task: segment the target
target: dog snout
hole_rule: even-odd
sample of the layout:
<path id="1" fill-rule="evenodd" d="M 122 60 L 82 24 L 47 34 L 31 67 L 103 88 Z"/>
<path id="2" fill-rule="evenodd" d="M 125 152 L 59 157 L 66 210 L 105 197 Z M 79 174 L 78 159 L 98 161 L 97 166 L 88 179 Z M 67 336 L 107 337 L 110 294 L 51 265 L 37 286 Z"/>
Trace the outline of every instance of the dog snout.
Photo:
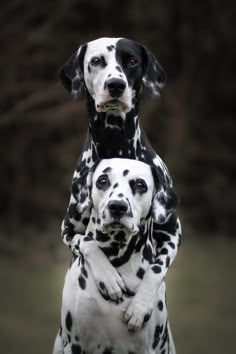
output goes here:
<path id="1" fill-rule="evenodd" d="M 109 93 L 111 97 L 116 98 L 120 97 L 123 93 L 126 87 L 126 84 L 124 80 L 116 78 L 114 80 L 114 78 L 107 81 L 107 86 Z"/>
<path id="2" fill-rule="evenodd" d="M 108 207 L 110 213 L 112 217 L 116 218 L 120 218 L 125 215 L 128 210 L 128 205 L 123 201 L 118 200 L 114 200 L 109 202 Z"/>

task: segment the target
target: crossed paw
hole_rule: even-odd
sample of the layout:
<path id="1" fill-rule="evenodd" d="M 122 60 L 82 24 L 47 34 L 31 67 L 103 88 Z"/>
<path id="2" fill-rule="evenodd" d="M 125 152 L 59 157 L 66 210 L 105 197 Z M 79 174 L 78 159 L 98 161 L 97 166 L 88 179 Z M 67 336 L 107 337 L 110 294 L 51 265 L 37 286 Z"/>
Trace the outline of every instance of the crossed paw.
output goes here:
<path id="1" fill-rule="evenodd" d="M 127 295 L 132 296 L 130 303 L 124 314 L 123 320 L 126 324 L 129 331 L 137 331 L 141 329 L 144 325 L 150 318 L 152 314 L 153 306 L 152 301 L 148 300 L 146 295 L 138 291 L 136 294 L 132 293 L 127 289 L 123 280 L 115 268 L 107 266 L 106 269 L 101 272 L 96 269 L 95 274 L 96 272 L 95 280 L 98 288 L 104 299 L 114 301 L 118 303 L 123 300 L 123 295 Z"/>
<path id="2" fill-rule="evenodd" d="M 125 284 L 123 280 L 118 272 L 111 264 L 107 258 L 104 254 L 100 249 L 95 247 L 94 251 L 91 255 L 90 259 L 86 258 L 88 262 L 96 284 L 98 289 L 103 297 L 107 300 L 111 300 L 118 303 L 122 300 L 123 294 L 126 289 Z M 95 246 L 95 244 L 92 245 Z"/>
<path id="3" fill-rule="evenodd" d="M 123 296 L 129 296 L 131 299 L 127 308 L 124 313 L 123 320 L 127 325 L 129 331 L 139 331 L 151 317 L 154 304 L 153 301 L 154 295 L 151 287 L 150 289 L 143 283 L 141 287 L 139 287 L 137 293 L 135 294 L 128 289 L 119 273 L 111 264 L 107 258 L 94 242 L 90 242 L 90 246 L 92 251 L 87 259 L 89 264 L 96 284 L 98 289 L 105 300 L 110 300 L 119 303 L 123 301 Z"/>
<path id="4" fill-rule="evenodd" d="M 152 302 L 150 302 L 138 292 L 137 292 L 135 296 L 132 299 L 124 315 L 123 321 L 126 323 L 129 331 L 138 331 L 143 327 L 146 322 L 148 322 L 151 317 L 153 309 L 153 307 Z"/>
<path id="5" fill-rule="evenodd" d="M 95 281 L 99 290 L 101 294 L 106 300 L 110 300 L 114 301 L 118 303 L 122 301 L 123 299 L 123 294 L 126 290 L 125 284 L 123 280 L 117 271 L 112 266 L 108 266 L 105 268 L 103 268 L 100 272 L 98 268 L 97 270 L 93 272 L 94 274 Z"/>

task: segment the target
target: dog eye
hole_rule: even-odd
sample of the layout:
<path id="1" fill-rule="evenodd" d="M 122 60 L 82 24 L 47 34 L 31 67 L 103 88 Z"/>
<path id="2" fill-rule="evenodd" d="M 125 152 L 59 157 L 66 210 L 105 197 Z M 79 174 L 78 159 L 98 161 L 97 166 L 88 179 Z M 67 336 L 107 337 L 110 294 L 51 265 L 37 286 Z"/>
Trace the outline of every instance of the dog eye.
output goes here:
<path id="1" fill-rule="evenodd" d="M 96 182 L 96 185 L 98 189 L 105 189 L 109 187 L 110 185 L 110 183 L 107 175 L 103 175 L 99 176 Z"/>
<path id="2" fill-rule="evenodd" d="M 91 63 L 93 66 L 97 66 L 101 64 L 101 59 L 98 57 L 94 57 L 91 59 Z"/>
<path id="3" fill-rule="evenodd" d="M 139 61 L 135 58 L 133 57 L 129 59 L 128 64 L 131 66 L 135 66 L 138 62 Z"/>
<path id="4" fill-rule="evenodd" d="M 135 189 L 139 191 L 144 193 L 145 192 L 147 191 L 147 186 L 146 182 L 142 179 L 137 179 L 135 183 Z"/>

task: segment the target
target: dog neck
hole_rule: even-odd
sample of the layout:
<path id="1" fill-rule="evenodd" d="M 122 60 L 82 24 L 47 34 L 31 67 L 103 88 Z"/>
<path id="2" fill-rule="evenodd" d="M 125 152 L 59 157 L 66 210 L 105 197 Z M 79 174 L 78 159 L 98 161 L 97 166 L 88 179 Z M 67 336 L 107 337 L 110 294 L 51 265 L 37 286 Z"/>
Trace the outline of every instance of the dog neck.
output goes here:
<path id="1" fill-rule="evenodd" d="M 139 109 L 138 101 L 134 106 L 129 113 L 117 112 L 97 112 L 95 108 L 95 102 L 89 95 L 87 102 L 88 102 L 89 126 L 89 132 L 91 147 L 99 159 L 104 158 L 121 157 L 135 159 L 141 159 L 141 127 L 140 129 L 138 114 Z"/>
<path id="2" fill-rule="evenodd" d="M 139 227 L 139 232 L 131 234 L 128 230 L 122 229 L 103 231 L 101 228 L 100 222 L 98 223 L 94 220 L 98 220 L 93 212 L 92 212 L 90 221 L 86 231 L 86 235 L 95 240 L 99 247 L 109 259 L 111 263 L 115 267 L 119 267 L 128 262 L 130 258 L 133 254 L 140 255 L 140 263 L 144 262 L 143 261 L 143 255 L 145 251 L 145 248 L 149 242 L 152 242 L 151 237 L 152 233 L 153 221 L 150 217 L 142 221 L 141 225 Z"/>

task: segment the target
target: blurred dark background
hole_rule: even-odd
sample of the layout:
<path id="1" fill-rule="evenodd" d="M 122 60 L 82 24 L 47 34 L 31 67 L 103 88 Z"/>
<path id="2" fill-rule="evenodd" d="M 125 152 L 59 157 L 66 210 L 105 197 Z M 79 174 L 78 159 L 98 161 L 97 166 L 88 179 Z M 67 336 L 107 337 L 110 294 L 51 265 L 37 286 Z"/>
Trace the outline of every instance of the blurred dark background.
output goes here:
<path id="1" fill-rule="evenodd" d="M 180 207 L 184 220 L 193 230 L 211 235 L 222 234 L 233 236 L 235 202 L 233 173 L 235 169 L 234 147 L 235 143 L 234 93 L 236 89 L 233 73 L 236 58 L 235 51 L 235 21 L 232 3 L 223 1 L 147 1 L 87 1 L 83 0 L 29 1 L 15 0 L 2 3 L 1 9 L 1 89 L 0 106 L 1 110 L 0 133 L 1 155 L 0 198 L 1 226 L 23 228 L 31 224 L 40 228 L 45 227 L 54 219 L 61 220 L 68 201 L 72 173 L 83 144 L 87 123 L 87 118 L 83 102 L 74 102 L 57 80 L 58 69 L 82 43 L 103 36 L 124 36 L 141 42 L 153 52 L 167 71 L 168 81 L 159 101 L 144 100 L 142 106 L 142 122 L 152 143 L 171 171 L 177 191 L 181 199 Z"/>
<path id="2" fill-rule="evenodd" d="M 0 42 L 1 46 L 0 67 L 0 167 L 0 237 L 1 275 L 6 285 L 11 278 L 11 294 L 25 281 L 24 301 L 29 301 L 28 288 L 35 289 L 30 299 L 42 295 L 42 287 L 45 291 L 45 300 L 39 308 L 43 308 L 49 297 L 57 296 L 58 302 L 52 302 L 53 315 L 41 318 L 39 310 L 39 322 L 29 325 L 36 331 L 40 324 L 50 324 L 48 339 L 50 343 L 59 317 L 60 294 L 66 267 L 61 270 L 58 283 L 48 296 L 48 287 L 44 275 L 49 274 L 46 267 L 41 275 L 42 264 L 51 264 L 51 259 L 58 267 L 67 263 L 69 256 L 60 239 L 60 225 L 69 200 L 70 188 L 73 171 L 83 145 L 87 126 L 87 117 L 84 100 L 74 101 L 63 88 L 57 78 L 58 69 L 82 43 L 104 36 L 127 37 L 142 43 L 154 53 L 167 72 L 168 81 L 159 100 L 143 99 L 141 107 L 142 123 L 152 144 L 168 166 L 174 181 L 175 189 L 181 200 L 179 209 L 184 231 L 184 245 L 180 260 L 173 268 L 172 279 L 180 274 L 190 297 L 182 304 L 172 295 L 174 320 L 182 353 L 211 353 L 210 345 L 206 351 L 199 345 L 200 340 L 193 337 L 186 348 L 184 331 L 189 328 L 189 322 L 182 319 L 183 332 L 178 325 L 179 318 L 187 305 L 190 312 L 202 296 L 200 269 L 206 277 L 204 286 L 209 286 L 208 291 L 216 287 L 218 296 L 209 318 L 209 328 L 205 331 L 202 320 L 196 330 L 209 335 L 222 334 L 222 340 L 228 344 L 232 328 L 229 316 L 235 324 L 236 313 L 234 300 L 226 302 L 228 307 L 217 315 L 217 310 L 221 303 L 222 280 L 223 274 L 226 288 L 229 271 L 235 268 L 235 217 L 235 121 L 235 42 L 235 2 L 221 0 L 189 1 L 155 0 L 144 1 L 138 0 L 123 1 L 67 0 L 41 1 L 11 0 L 0 4 Z M 16 319 L 11 305 L 12 317 L 6 316 L 0 326 L 5 337 L 6 352 L 21 353 L 24 343 L 22 329 L 28 326 L 23 320 L 27 312 L 35 320 L 37 316 L 27 306 Z M 38 271 L 38 278 L 42 277 L 43 285 L 38 288 L 34 286 L 35 277 L 29 278 L 29 267 Z M 14 322 L 17 350 L 14 345 L 9 349 L 10 328 Z M 210 319 L 214 315 L 214 323 L 223 319 L 224 329 L 212 327 Z M 209 307 L 208 301 L 197 312 L 206 314 Z M 222 352 L 218 342 L 212 353 Z M 222 272 L 217 278 L 213 264 Z M 12 302 L 7 291 L 4 300 L 9 299 L 9 307 Z M 47 353 L 42 348 L 38 350 L 34 353 Z M 53 268 L 49 284 L 55 277 Z M 180 289 L 178 282 L 174 281 L 175 289 Z M 217 280 L 212 285 L 212 272 Z M 190 322 L 197 322 L 193 313 Z M 183 294 L 179 292 L 179 298 L 183 299 Z M 14 301 L 17 310 L 18 302 Z M 190 288 L 195 286 L 193 293 Z"/>

